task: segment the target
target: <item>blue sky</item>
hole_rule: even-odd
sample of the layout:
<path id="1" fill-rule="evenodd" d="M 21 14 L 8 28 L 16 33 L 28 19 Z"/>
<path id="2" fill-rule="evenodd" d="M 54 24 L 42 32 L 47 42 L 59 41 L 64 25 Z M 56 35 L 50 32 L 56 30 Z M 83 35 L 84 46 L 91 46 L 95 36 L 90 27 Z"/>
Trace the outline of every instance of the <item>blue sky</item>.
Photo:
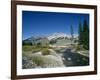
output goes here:
<path id="1" fill-rule="evenodd" d="M 78 34 L 78 32 L 79 22 L 83 23 L 84 19 L 87 20 L 88 26 L 89 24 L 89 14 L 69 13 L 62 13 L 58 12 L 60 13 L 56 12 L 58 13 L 54 12 L 44 12 L 28 11 L 22 11 L 22 39 L 26 39 L 32 36 L 47 36 L 52 34 L 53 33 L 60 33 L 58 32 L 63 33 L 65 33 L 69 35 L 70 35 L 70 28 L 71 24 L 73 26 L 74 34 Z"/>

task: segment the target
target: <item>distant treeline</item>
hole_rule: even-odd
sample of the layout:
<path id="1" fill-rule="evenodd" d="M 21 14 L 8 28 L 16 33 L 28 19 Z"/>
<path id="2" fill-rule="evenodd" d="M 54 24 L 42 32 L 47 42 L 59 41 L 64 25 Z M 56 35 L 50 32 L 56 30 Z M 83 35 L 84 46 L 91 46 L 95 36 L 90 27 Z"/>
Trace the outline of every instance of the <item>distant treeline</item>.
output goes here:
<path id="1" fill-rule="evenodd" d="M 32 45 L 32 42 L 28 42 L 22 41 L 22 45 Z"/>

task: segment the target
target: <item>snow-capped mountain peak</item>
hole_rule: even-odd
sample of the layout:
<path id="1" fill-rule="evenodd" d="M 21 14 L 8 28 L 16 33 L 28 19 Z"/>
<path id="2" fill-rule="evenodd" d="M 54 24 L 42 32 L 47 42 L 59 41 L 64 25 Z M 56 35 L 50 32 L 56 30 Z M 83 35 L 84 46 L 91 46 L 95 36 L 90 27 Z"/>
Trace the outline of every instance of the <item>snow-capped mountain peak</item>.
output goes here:
<path id="1" fill-rule="evenodd" d="M 51 40 L 52 39 L 56 39 L 60 37 L 68 37 L 70 36 L 64 33 L 53 33 L 52 35 L 48 36 L 48 39 Z"/>

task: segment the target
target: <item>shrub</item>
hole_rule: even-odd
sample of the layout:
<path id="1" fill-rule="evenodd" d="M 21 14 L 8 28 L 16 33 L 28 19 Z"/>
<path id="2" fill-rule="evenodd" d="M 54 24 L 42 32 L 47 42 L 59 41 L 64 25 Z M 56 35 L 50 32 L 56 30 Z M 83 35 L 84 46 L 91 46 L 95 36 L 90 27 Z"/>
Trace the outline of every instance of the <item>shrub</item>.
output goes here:
<path id="1" fill-rule="evenodd" d="M 82 50 L 84 50 L 83 46 L 81 45 L 77 45 L 76 48 L 77 51 Z"/>
<path id="2" fill-rule="evenodd" d="M 59 58 L 52 55 L 48 55 L 44 56 L 44 63 L 42 67 L 44 68 L 48 68 L 59 67 L 63 67 L 64 66 L 63 61 Z"/>
<path id="3" fill-rule="evenodd" d="M 50 54 L 50 50 L 49 52 L 48 48 L 44 48 L 41 50 L 43 55 L 49 55 Z"/>
<path id="4" fill-rule="evenodd" d="M 40 47 L 43 45 L 40 43 L 41 42 L 37 43 L 37 45 L 35 46 Z"/>
<path id="5" fill-rule="evenodd" d="M 36 55 L 32 56 L 32 60 L 34 64 L 35 62 L 36 66 L 35 68 L 45 68 L 56 67 L 60 67 L 64 66 L 64 65 L 60 58 L 56 57 L 52 55 L 48 55 L 44 56 L 42 55 L 38 55 L 34 54 Z"/>
<path id="6" fill-rule="evenodd" d="M 36 64 L 38 65 L 36 66 L 42 66 L 43 64 L 43 57 L 38 55 L 36 56 L 35 54 L 32 58 L 32 61 Z"/>

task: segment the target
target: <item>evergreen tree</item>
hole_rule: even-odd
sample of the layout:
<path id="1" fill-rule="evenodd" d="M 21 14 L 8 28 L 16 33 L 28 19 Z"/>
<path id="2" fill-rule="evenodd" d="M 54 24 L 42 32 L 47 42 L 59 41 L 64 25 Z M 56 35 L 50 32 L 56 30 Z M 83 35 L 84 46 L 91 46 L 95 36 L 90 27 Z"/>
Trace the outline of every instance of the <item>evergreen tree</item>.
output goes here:
<path id="1" fill-rule="evenodd" d="M 74 34 L 72 25 L 70 26 L 71 34 L 71 44 L 72 44 L 74 36 L 73 34 Z"/>
<path id="2" fill-rule="evenodd" d="M 79 23 L 79 31 L 78 34 L 79 32 L 79 45 L 83 45 L 83 48 L 88 50 L 89 48 L 89 27 L 86 20 L 84 20 L 83 25 L 83 28 L 81 23 Z"/>
<path id="3" fill-rule="evenodd" d="M 83 42 L 83 30 L 82 25 L 83 24 L 79 23 L 79 32 L 78 30 L 79 36 L 79 44 L 82 44 Z"/>
<path id="4" fill-rule="evenodd" d="M 84 20 L 83 27 L 83 46 L 85 49 L 89 49 L 89 28 L 86 20 Z"/>

